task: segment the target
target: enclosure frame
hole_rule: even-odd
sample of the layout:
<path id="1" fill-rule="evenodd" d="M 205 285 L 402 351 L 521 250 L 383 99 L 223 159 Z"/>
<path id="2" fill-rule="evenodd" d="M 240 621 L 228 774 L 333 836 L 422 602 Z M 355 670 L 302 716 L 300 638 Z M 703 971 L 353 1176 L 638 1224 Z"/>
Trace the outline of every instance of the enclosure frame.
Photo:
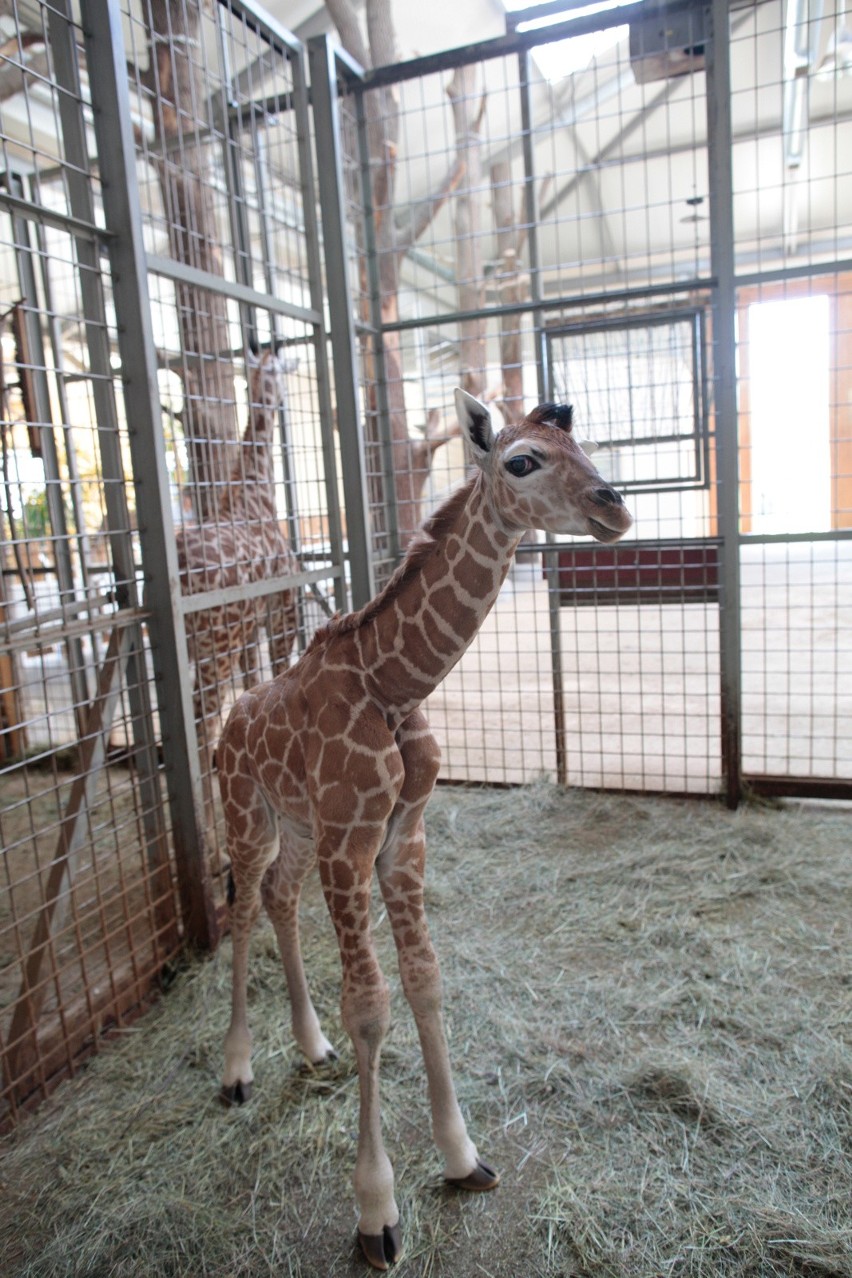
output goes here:
<path id="1" fill-rule="evenodd" d="M 449 310 L 383 323 L 376 304 L 376 273 L 368 160 L 361 132 L 359 156 L 367 275 L 371 285 L 371 339 L 379 353 L 386 335 L 455 324 L 484 315 L 491 320 L 507 315 L 532 317 L 537 335 L 539 394 L 545 399 L 548 388 L 548 316 L 599 302 L 669 303 L 671 315 L 693 308 L 704 331 L 704 315 L 709 314 L 713 369 L 707 384 L 701 359 L 702 399 L 708 390 L 714 419 L 716 534 L 712 539 L 718 561 L 720 737 L 724 797 L 735 808 L 745 792 L 852 799 L 852 778 L 783 776 L 743 770 L 743 731 L 741 551 L 766 539 L 740 531 L 739 416 L 736 319 L 738 294 L 747 285 L 789 281 L 843 271 L 844 260 L 745 273 L 738 271 L 735 252 L 731 48 L 737 13 L 725 0 L 687 0 L 666 6 L 667 15 L 677 12 L 694 15 L 707 40 L 702 49 L 706 79 L 706 151 L 708 168 L 711 272 L 688 280 L 592 294 L 541 297 L 539 293 L 535 169 L 531 143 L 531 112 L 527 58 L 536 44 L 614 27 L 625 21 L 622 10 L 579 17 L 536 31 L 518 31 L 515 17 L 507 15 L 507 35 L 365 72 L 342 56 L 333 76 L 342 96 L 353 101 L 356 117 L 363 122 L 365 96 L 372 91 L 470 64 L 512 55 L 518 57 L 526 199 L 529 224 L 529 270 L 532 292 L 524 303 L 489 306 L 483 311 Z M 557 781 L 565 780 L 558 603 L 551 602 L 551 638 L 554 679 L 554 727 Z M 331 155 L 341 143 L 340 133 L 319 125 L 316 143 L 321 154 Z M 315 66 L 332 65 L 332 53 L 322 53 L 329 37 L 317 37 L 310 43 Z M 559 547 L 548 541 L 537 547 L 553 569 Z M 359 327 L 350 304 L 344 312 L 353 318 L 345 348 L 351 353 Z M 324 226 L 327 250 L 344 226 L 330 223 Z M 391 429 L 379 393 L 380 429 L 387 440 Z M 385 485 L 392 529 L 397 527 L 392 486 Z M 839 528 L 824 537 L 844 542 L 851 534 Z M 332 249 L 341 264 L 346 261 L 346 249 Z M 671 81 L 659 93 L 662 102 L 676 81 Z M 787 542 L 797 539 L 780 533 L 776 540 Z M 618 137 L 637 126 L 634 120 Z"/>
<path id="2" fill-rule="evenodd" d="M 19 802 L 48 852 L 31 873 L 41 892 L 18 955 L 17 998 L 2 1033 L 4 1095 L 13 1110 L 40 1094 L 117 1019 L 141 1006 L 157 983 L 150 971 L 112 974 L 109 992 L 86 990 L 67 1028 L 64 1005 L 43 1044 L 41 1013 L 59 980 L 54 953 L 58 933 L 76 928 L 72 885 L 85 856 L 99 785 L 115 754 L 110 733 L 126 705 L 127 741 L 122 757 L 135 798 L 139 851 L 150 876 L 154 960 L 163 972 L 183 945 L 214 950 L 226 925 L 226 857 L 211 874 L 218 831 L 205 810 L 206 773 L 199 754 L 189 632 L 193 620 L 214 609 L 270 600 L 284 590 L 300 592 L 299 648 L 309 643 L 316 615 L 306 622 L 305 599 L 326 582 L 325 616 L 368 603 L 405 554 L 405 513 L 394 489 L 394 441 L 385 339 L 448 333 L 469 321 L 515 319 L 527 340 L 527 399 L 552 395 L 552 345 L 561 333 L 693 319 L 699 356 L 694 368 L 702 483 L 663 484 L 659 491 L 701 490 L 709 511 L 703 535 L 626 541 L 617 549 L 584 546 L 575 557 L 610 568 L 626 555 L 632 577 L 569 597 L 563 540 L 522 541 L 518 568 L 548 582 L 546 603 L 535 619 L 548 710 L 541 715 L 551 774 L 559 785 L 571 785 L 568 631 L 589 621 L 590 605 L 665 603 L 664 554 L 674 548 L 682 578 L 676 600 L 704 608 L 713 632 L 712 746 L 722 761 L 718 792 L 732 809 L 748 794 L 851 800 L 852 780 L 846 775 L 748 767 L 745 694 L 748 550 L 852 546 L 852 526 L 821 532 L 755 532 L 743 529 L 742 401 L 737 319 L 751 293 L 852 275 L 852 256 L 752 268 L 738 257 L 733 48 L 742 15 L 725 0 L 677 0 L 666 12 L 697 16 L 704 35 L 701 119 L 686 142 L 708 167 L 709 256 L 679 276 L 641 274 L 598 287 L 542 284 L 550 244 L 536 146 L 534 50 L 540 44 L 623 26 L 625 9 L 567 19 L 542 31 L 522 31 L 508 14 L 506 35 L 387 67 L 365 70 L 325 35 L 303 44 L 246 0 L 217 0 L 215 24 L 223 82 L 208 100 L 221 220 L 232 236 L 233 274 L 199 268 L 151 246 L 125 35 L 129 14 L 118 0 L 80 0 L 41 5 L 51 69 L 39 82 L 54 95 L 57 156 L 36 154 L 30 169 L 11 148 L 0 197 L 20 299 L 1 318 L 17 339 L 16 356 L 31 445 L 42 461 L 54 561 L 40 570 L 55 587 L 52 606 L 2 621 L 3 715 L 25 686 L 14 670 L 31 653 L 57 649 L 74 761 L 50 792 L 62 811 L 42 834 L 30 795 Z M 276 419 L 275 445 L 283 476 L 280 522 L 300 561 L 260 580 L 188 591 L 181 582 L 176 480 L 167 467 L 167 434 L 157 384 L 164 365 L 155 340 L 153 281 L 167 291 L 188 285 L 223 303 L 248 339 L 261 334 L 311 350 L 308 400 L 318 420 L 314 482 L 328 531 L 302 554 L 299 466 L 283 410 Z M 421 312 L 383 319 L 378 218 L 370 184 L 369 94 L 502 58 L 521 134 L 510 138 L 524 219 L 529 290 L 522 300 L 443 309 L 427 289 Z M 280 115 L 295 124 L 298 186 L 305 269 L 301 304 L 276 285 L 274 204 L 254 123 Z M 69 386 L 85 381 L 96 431 L 95 469 L 103 487 L 105 566 L 90 559 L 84 516 Z M 228 20 L 238 18 L 290 78 L 286 91 L 244 102 L 228 57 Z M 79 375 L 64 370 L 59 310 L 51 299 L 50 233 L 64 237 L 86 359 Z M 635 117 L 621 118 L 596 157 L 604 165 L 673 91 L 674 79 L 655 90 Z M 4 754 L 26 773 L 25 730 L 4 722 Z M 51 208 L 38 186 L 58 176 L 67 207 Z M 257 146 L 247 183 L 239 152 L 247 128 Z M 0 603 L 15 571 L 5 544 Z M 657 14 L 657 5 L 636 3 L 629 15 Z M 18 566 L 22 593 L 32 584 L 22 558 Z M 575 192 L 584 174 L 568 173 L 565 190 Z M 206 352 L 239 362 L 245 351 Z M 55 768 L 60 748 L 41 752 Z M 754 121 L 754 139 L 773 131 Z"/>

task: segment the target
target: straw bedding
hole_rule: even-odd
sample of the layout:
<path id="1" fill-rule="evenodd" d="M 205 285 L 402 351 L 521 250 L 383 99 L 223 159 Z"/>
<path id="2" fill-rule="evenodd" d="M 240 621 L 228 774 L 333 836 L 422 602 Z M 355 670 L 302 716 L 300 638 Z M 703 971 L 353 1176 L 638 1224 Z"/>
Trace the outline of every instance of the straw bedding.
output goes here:
<path id="1" fill-rule="evenodd" d="M 852 1277 L 852 950 L 852 812 L 825 808 L 745 806 L 735 814 L 710 803 L 561 791 L 543 784 L 509 791 L 440 789 L 429 808 L 430 920 L 444 971 L 447 1022 L 460 1099 L 481 1154 L 501 1169 L 504 1181 L 494 1194 L 464 1197 L 446 1190 L 431 1139 L 416 1034 L 399 990 L 388 924 L 376 902 L 376 939 L 392 982 L 394 1023 L 383 1057 L 383 1108 L 387 1146 L 395 1165 L 405 1244 L 398 1278 L 487 1275 L 497 1278 L 651 1278 L 656 1275 L 828 1278 Z M 255 1099 L 246 1107 L 224 1111 L 216 1098 L 222 1039 L 228 1016 L 229 945 L 211 959 L 187 963 L 156 1007 L 3 1142 L 1 1214 L 4 1272 L 13 1275 L 172 1275 L 328 1278 L 366 1272 L 354 1249 L 355 1210 L 350 1186 L 357 1125 L 357 1079 L 338 1016 L 339 974 L 335 943 L 318 888 L 310 885 L 303 910 L 304 945 L 312 989 L 326 1034 L 342 1049 L 340 1062 L 316 1072 L 298 1062 L 290 1035 L 283 980 L 271 930 L 257 929 L 250 993 L 255 1042 Z"/>

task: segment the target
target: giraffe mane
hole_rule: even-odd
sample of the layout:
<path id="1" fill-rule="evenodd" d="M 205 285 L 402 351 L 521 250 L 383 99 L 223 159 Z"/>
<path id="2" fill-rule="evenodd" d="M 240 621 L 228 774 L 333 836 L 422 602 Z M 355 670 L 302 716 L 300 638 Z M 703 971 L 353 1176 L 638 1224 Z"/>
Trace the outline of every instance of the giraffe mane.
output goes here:
<path id="1" fill-rule="evenodd" d="M 310 651 L 336 635 L 351 633 L 371 621 L 385 608 L 392 604 L 412 579 L 419 575 L 436 544 L 450 532 L 478 481 L 478 474 L 474 474 L 458 487 L 434 512 L 424 523 L 409 547 L 406 555 L 385 586 L 377 595 L 359 610 L 334 617 L 315 633 L 306 651 Z"/>

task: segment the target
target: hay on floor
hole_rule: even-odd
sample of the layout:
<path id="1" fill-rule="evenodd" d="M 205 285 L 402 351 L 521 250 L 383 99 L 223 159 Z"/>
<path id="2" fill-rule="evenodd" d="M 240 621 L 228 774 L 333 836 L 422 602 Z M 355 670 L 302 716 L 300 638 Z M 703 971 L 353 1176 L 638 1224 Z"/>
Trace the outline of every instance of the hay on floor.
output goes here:
<path id="1" fill-rule="evenodd" d="M 443 964 L 448 1028 L 460 1099 L 482 1154 L 501 1168 L 504 1182 L 494 1194 L 466 1198 L 445 1190 L 432 1144 L 416 1035 L 398 986 L 389 928 L 377 903 L 377 938 L 394 993 L 394 1023 L 383 1057 L 384 1131 L 396 1169 L 405 1245 L 398 1276 L 650 1278 L 654 1275 L 826 1278 L 852 1275 L 852 966 L 852 813 L 815 807 L 726 809 L 707 803 L 562 792 L 544 784 L 513 791 L 442 789 L 429 807 L 430 921 Z M 256 932 L 250 995 L 255 1044 L 255 1100 L 226 1112 L 215 1098 L 228 1008 L 229 953 L 188 965 L 152 1013 L 123 1035 L 2 1144 L 3 1273 L 29 1278 L 71 1275 L 337 1278 L 366 1272 L 355 1251 L 351 1177 L 357 1126 L 357 1080 L 338 1016 L 339 975 L 335 943 L 318 889 L 312 884 L 304 904 L 304 944 L 315 1003 L 342 1059 L 331 1068 L 313 1072 L 296 1058 L 274 937 L 265 926 Z"/>

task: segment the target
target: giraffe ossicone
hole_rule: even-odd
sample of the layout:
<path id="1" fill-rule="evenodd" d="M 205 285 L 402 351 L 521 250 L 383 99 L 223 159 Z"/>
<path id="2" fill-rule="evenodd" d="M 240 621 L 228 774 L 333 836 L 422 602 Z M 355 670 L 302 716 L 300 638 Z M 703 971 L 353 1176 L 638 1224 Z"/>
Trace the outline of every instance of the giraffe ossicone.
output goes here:
<path id="1" fill-rule="evenodd" d="M 434 1135 L 449 1183 L 470 1191 L 491 1190 L 499 1180 L 470 1139 L 454 1091 L 442 1014 L 440 973 L 424 913 L 425 843 L 423 813 L 437 777 L 440 753 L 420 706 L 466 651 L 499 593 L 520 539 L 529 528 L 556 534 L 590 534 L 601 542 L 617 541 L 633 522 L 619 495 L 599 474 L 573 436 L 570 408 L 546 403 L 495 435 L 485 405 L 458 389 L 455 406 L 475 472 L 428 520 L 387 586 L 364 608 L 333 620 L 318 632 L 298 662 L 277 677 L 244 693 L 231 712 L 216 752 L 235 893 L 232 906 L 233 970 L 232 1015 L 225 1042 L 224 1099 L 237 1102 L 250 1092 L 252 1076 L 246 1006 L 249 936 L 262 901 L 277 933 L 290 997 L 294 1038 L 309 1060 L 321 1063 L 332 1051 L 310 999 L 299 947 L 297 912 L 302 881 L 316 864 L 342 956 L 342 1022 L 353 1042 L 360 1082 L 359 1138 L 354 1177 L 362 1251 L 372 1266 L 383 1270 L 398 1257 L 401 1245 L 392 1167 L 382 1141 L 379 1096 L 379 1054 L 390 1020 L 388 986 L 375 954 L 370 921 L 371 883 L 375 871 L 396 944 L 402 987 L 417 1024 L 426 1072 Z"/>

